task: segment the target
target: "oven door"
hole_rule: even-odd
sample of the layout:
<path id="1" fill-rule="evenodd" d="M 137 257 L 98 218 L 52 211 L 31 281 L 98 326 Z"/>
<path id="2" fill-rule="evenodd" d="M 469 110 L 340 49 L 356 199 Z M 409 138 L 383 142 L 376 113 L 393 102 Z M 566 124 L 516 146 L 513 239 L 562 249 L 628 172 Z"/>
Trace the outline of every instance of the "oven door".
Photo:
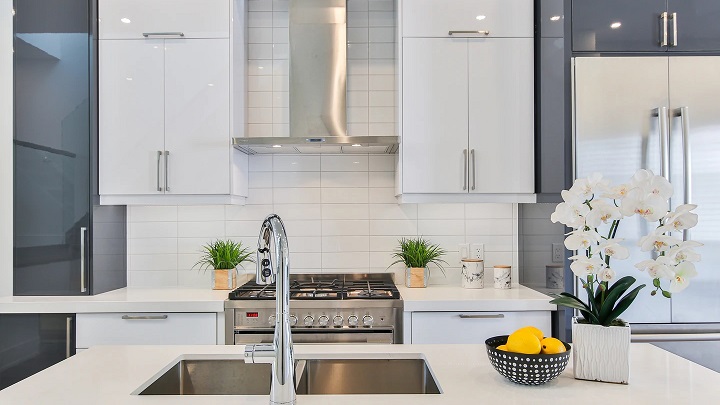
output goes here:
<path id="1" fill-rule="evenodd" d="M 320 330 L 302 329 L 292 330 L 292 337 L 293 343 L 327 343 L 350 344 L 366 343 L 377 344 L 390 344 L 394 343 L 394 334 L 392 328 L 374 328 L 372 329 L 344 329 L 340 330 L 326 329 Z M 274 329 L 266 329 L 248 330 L 234 330 L 234 344 L 238 345 L 262 343 L 272 343 L 274 336 Z"/>

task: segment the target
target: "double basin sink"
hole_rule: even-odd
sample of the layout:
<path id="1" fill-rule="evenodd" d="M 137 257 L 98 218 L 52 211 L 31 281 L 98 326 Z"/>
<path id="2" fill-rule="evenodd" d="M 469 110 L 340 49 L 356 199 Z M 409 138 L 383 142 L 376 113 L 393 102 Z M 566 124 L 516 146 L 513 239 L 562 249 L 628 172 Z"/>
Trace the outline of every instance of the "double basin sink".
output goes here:
<path id="1" fill-rule="evenodd" d="M 296 391 L 298 395 L 387 394 L 441 394 L 440 388 L 425 360 L 420 358 L 410 359 L 316 359 L 296 360 Z M 271 368 L 270 364 L 248 364 L 242 360 L 212 359 L 194 360 L 186 359 L 179 361 L 147 386 L 139 395 L 266 395 L 270 393 Z"/>

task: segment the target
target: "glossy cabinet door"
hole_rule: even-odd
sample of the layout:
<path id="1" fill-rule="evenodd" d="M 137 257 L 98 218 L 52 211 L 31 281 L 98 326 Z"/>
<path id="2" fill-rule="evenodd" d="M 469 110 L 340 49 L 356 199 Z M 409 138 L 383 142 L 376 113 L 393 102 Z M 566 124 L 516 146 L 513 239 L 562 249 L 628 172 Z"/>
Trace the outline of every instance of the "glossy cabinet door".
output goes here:
<path id="1" fill-rule="evenodd" d="M 468 46 L 467 39 L 437 38 L 403 38 L 403 86 L 402 193 L 467 193 L 468 103 Z"/>
<path id="2" fill-rule="evenodd" d="M 100 21 L 99 39 L 141 39 L 145 37 L 176 37 L 191 38 L 229 38 L 230 9 L 229 0 L 101 0 L 99 12 Z M 162 33 L 171 35 L 157 35 Z"/>
<path id="3" fill-rule="evenodd" d="M 163 156 L 157 155 L 164 152 L 164 40 L 114 40 L 101 42 L 99 57 L 99 157 L 100 161 L 99 182 L 100 194 L 107 195 L 138 194 L 162 194 L 164 189 L 163 166 Z"/>
<path id="4" fill-rule="evenodd" d="M 677 27 L 677 39 L 671 39 L 670 51 L 720 51 L 720 1 L 714 0 L 668 0 L 668 11 L 676 18 L 670 23 L 672 27 Z"/>
<path id="5" fill-rule="evenodd" d="M 468 39 L 469 71 L 468 93 L 469 101 L 469 124 L 470 174 L 469 189 L 471 193 L 534 193 L 534 108 L 533 89 L 534 85 L 533 38 Z"/>
<path id="6" fill-rule="evenodd" d="M 686 238 L 705 244 L 695 250 L 702 255 L 702 260 L 695 264 L 698 275 L 690 280 L 690 287 L 672 297 L 672 321 L 686 323 L 720 322 L 720 298 L 717 293 L 720 286 L 720 273 L 715 269 L 720 260 L 720 217 L 718 213 L 720 166 L 717 162 L 720 155 L 720 143 L 717 138 L 720 131 L 720 115 L 717 110 L 720 103 L 720 56 L 702 57 L 669 57 L 670 108 L 671 114 L 670 138 L 671 152 L 671 179 L 675 192 L 672 204 L 676 206 L 685 203 L 697 204 L 698 225 L 687 232 Z M 683 119 L 687 125 L 683 128 Z"/>
<path id="7" fill-rule="evenodd" d="M 551 330 L 551 322 L 550 311 L 520 311 L 516 312 L 413 312 L 411 327 L 412 341 L 404 343 L 421 344 L 483 344 L 486 339 L 493 336 L 506 335 L 523 326 L 532 325 L 549 334 Z"/>
<path id="8" fill-rule="evenodd" d="M 75 339 L 74 314 L 0 314 L 0 390 L 43 370 L 75 354 Z"/>
<path id="9" fill-rule="evenodd" d="M 643 52 L 650 51 L 661 52 L 668 49 L 660 44 L 663 37 L 663 26 L 661 16 L 667 9 L 667 0 L 572 0 L 572 49 L 576 52 Z"/>
<path id="10" fill-rule="evenodd" d="M 487 37 L 533 37 L 533 0 L 407 0 L 402 2 L 402 37 L 447 37 L 450 31 L 459 31 L 452 36 L 485 36 L 484 30 L 488 32 Z M 480 35 L 476 31 L 483 31 Z"/>
<path id="11" fill-rule="evenodd" d="M 165 41 L 165 60 L 164 117 L 166 162 L 162 162 L 167 169 L 164 178 L 164 192 L 174 194 L 230 194 L 229 105 L 229 76 L 229 39 L 182 39 Z"/>

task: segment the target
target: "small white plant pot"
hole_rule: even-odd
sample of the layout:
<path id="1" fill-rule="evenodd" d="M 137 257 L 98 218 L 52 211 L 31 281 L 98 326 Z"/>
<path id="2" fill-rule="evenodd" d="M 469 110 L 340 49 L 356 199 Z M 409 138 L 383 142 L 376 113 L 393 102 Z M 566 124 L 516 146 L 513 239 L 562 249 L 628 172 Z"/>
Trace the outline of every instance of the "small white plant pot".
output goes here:
<path id="1" fill-rule="evenodd" d="M 628 384 L 629 378 L 629 352 L 631 336 L 629 323 L 624 326 L 614 326 L 606 327 L 598 325 L 578 323 L 577 318 L 573 318 L 572 323 L 573 357 L 573 370 L 575 379 L 624 384 Z"/>

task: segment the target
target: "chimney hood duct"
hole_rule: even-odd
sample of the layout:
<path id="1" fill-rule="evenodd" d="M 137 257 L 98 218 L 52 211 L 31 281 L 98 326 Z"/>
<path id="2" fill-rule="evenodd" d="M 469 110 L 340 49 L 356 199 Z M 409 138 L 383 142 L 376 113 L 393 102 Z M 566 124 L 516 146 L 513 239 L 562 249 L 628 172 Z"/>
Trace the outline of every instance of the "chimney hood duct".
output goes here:
<path id="1" fill-rule="evenodd" d="M 289 97 L 289 137 L 245 137 L 233 138 L 233 146 L 247 154 L 268 153 L 393 153 L 397 152 L 398 136 L 348 136 L 346 113 L 347 43 L 346 0 L 289 0 L 289 40 L 290 44 L 289 69 L 290 80 Z"/>

